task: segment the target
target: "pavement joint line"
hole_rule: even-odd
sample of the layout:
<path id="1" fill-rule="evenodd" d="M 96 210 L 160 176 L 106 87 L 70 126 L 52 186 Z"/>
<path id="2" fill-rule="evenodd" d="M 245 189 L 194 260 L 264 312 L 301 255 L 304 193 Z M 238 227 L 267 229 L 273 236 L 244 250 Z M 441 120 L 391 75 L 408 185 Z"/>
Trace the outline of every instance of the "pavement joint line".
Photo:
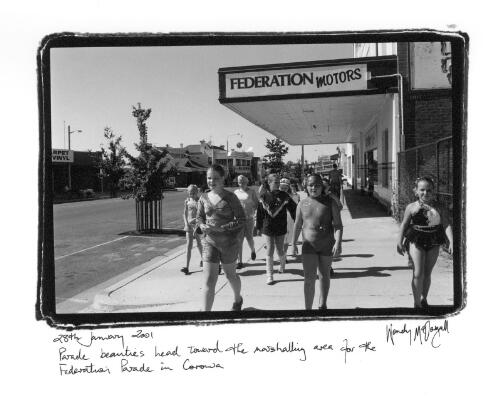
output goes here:
<path id="1" fill-rule="evenodd" d="M 96 298 L 101 301 L 97 304 L 100 306 L 109 305 L 114 306 L 114 304 L 106 304 L 102 299 L 104 295 L 106 298 L 111 299 L 111 295 L 115 292 L 143 276 L 153 271 L 163 265 L 185 254 L 186 250 L 184 245 L 179 247 L 180 251 L 177 253 L 173 253 L 163 259 L 160 258 L 159 262 L 155 262 L 150 265 L 142 270 L 131 275 L 126 278 L 116 282 L 113 284 L 105 288 L 102 292 L 97 294 L 94 299 L 94 306 Z M 196 249 L 194 245 L 192 249 Z M 149 261 L 156 260 L 154 258 Z M 161 255 L 156 257 L 162 257 Z M 95 288 L 100 286 L 97 285 Z"/>
<path id="2" fill-rule="evenodd" d="M 175 255 L 164 256 L 160 256 L 159 262 L 152 263 L 151 265 L 139 272 L 134 274 L 118 283 L 120 286 L 116 287 L 116 284 L 107 288 L 107 290 L 112 289 L 110 288 L 117 287 L 112 290 L 106 294 L 109 296 L 113 293 L 124 287 L 141 277 L 153 271 L 163 265 L 179 257 L 184 254 L 185 254 L 185 250 L 182 251 Z M 149 261 L 156 260 L 154 258 Z"/>
<path id="3" fill-rule="evenodd" d="M 156 236 L 140 235 L 126 235 L 126 237 L 139 238 L 153 239 L 157 239 L 160 237 Z M 174 240 L 176 240 L 182 238 L 181 236 L 175 236 L 171 239 Z M 172 234 L 170 235 L 175 235 L 173 234 Z"/>
<path id="4" fill-rule="evenodd" d="M 125 238 L 127 238 L 130 236 L 125 236 L 109 241 L 90 247 L 65 255 L 57 257 L 53 260 L 57 260 L 74 255 L 91 249 L 98 247 L 121 240 Z"/>

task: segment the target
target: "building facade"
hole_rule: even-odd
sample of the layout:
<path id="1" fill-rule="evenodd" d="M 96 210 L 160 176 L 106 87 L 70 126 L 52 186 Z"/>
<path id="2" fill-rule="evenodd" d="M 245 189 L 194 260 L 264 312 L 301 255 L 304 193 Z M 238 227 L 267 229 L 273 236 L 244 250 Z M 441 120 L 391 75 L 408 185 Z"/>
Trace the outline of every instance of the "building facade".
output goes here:
<path id="1" fill-rule="evenodd" d="M 259 158 L 255 157 L 253 152 L 248 152 L 232 150 L 228 153 L 224 147 L 213 145 L 209 142 L 202 140 L 200 144 L 182 145 L 179 147 L 172 147 L 168 145 L 165 147 L 173 158 L 172 165 L 175 169 L 175 185 L 178 187 L 185 187 L 190 184 L 195 184 L 199 186 L 206 186 L 206 170 L 213 164 L 220 164 L 226 171 L 226 184 L 230 185 L 235 183 L 236 177 L 241 174 L 249 178 L 250 182 L 254 183 L 260 180 Z"/>
<path id="2" fill-rule="evenodd" d="M 452 114 L 451 87 L 451 52 L 449 43 L 433 42 L 400 42 L 396 43 L 353 43 L 353 58 L 265 65 L 251 65 L 219 69 L 219 102 L 251 122 L 291 145 L 342 144 L 343 150 L 337 153 L 336 162 L 354 189 L 370 189 L 375 197 L 394 217 L 399 218 L 407 203 L 414 200 L 413 189 L 415 177 L 425 175 L 435 179 L 439 200 L 451 201 L 452 160 L 451 153 Z M 325 174 L 330 170 L 333 159 L 318 160 L 315 171 Z"/>

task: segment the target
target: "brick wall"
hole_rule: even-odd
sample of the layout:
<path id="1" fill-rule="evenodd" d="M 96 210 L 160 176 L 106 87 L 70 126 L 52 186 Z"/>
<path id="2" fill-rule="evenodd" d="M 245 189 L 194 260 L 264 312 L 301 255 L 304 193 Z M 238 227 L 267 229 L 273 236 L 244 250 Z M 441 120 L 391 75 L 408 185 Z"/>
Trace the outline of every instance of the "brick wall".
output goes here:
<path id="1" fill-rule="evenodd" d="M 432 142 L 451 135 L 452 131 L 452 110 L 451 89 L 412 90 L 410 82 L 410 62 L 409 55 L 410 45 L 407 43 L 398 43 L 397 49 L 398 63 L 398 71 L 403 77 L 403 93 L 405 149 L 407 149 Z"/>
<path id="2" fill-rule="evenodd" d="M 414 121 L 415 146 L 429 143 L 451 135 L 452 131 L 452 105 L 451 97 L 437 98 L 418 99 L 413 102 L 414 110 Z"/>
<path id="3" fill-rule="evenodd" d="M 406 96 L 405 103 L 404 125 L 405 145 L 405 149 L 409 149 L 414 147 L 433 142 L 452 135 L 452 105 L 451 92 L 436 92 L 428 91 L 424 94 L 420 92 L 417 94 L 411 93 Z"/>
<path id="4" fill-rule="evenodd" d="M 449 166 L 445 167 L 451 157 L 450 142 L 443 142 L 439 145 L 431 144 L 452 135 L 452 101 L 450 89 L 411 90 L 410 79 L 409 44 L 398 43 L 398 71 L 403 77 L 403 93 L 404 151 L 420 146 L 428 144 L 430 145 L 419 149 L 400 153 L 398 157 L 399 169 L 398 203 L 394 215 L 401 220 L 404 209 L 407 204 L 415 199 L 413 191 L 414 181 L 417 176 L 427 175 L 440 183 L 439 190 L 443 192 L 450 190 L 452 171 Z M 436 149 L 440 152 L 439 157 L 436 156 Z M 438 159 L 440 164 L 438 173 Z M 446 195 L 439 198 L 446 199 Z"/>

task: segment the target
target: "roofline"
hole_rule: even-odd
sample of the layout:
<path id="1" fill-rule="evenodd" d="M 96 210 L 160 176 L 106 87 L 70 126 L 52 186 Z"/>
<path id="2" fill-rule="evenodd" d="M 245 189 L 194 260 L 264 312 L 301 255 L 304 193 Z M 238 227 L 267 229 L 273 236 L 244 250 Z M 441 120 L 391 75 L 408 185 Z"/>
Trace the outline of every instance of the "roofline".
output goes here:
<path id="1" fill-rule="evenodd" d="M 375 89 L 367 90 L 345 91 L 339 91 L 303 94 L 290 94 L 280 95 L 258 96 L 238 97 L 232 98 L 219 98 L 219 103 L 223 104 L 239 103 L 259 101 L 289 100 L 298 99 L 310 99 L 331 97 L 377 95 L 391 93 L 397 93 L 397 88 L 395 89 Z"/>
<path id="2" fill-rule="evenodd" d="M 312 61 L 308 61 L 285 63 L 281 63 L 257 65 L 238 66 L 232 67 L 219 68 L 218 72 L 219 74 L 238 73 L 253 71 L 274 70 L 279 69 L 288 69 L 303 68 L 350 64 L 363 63 L 372 63 L 392 61 L 397 62 L 397 55 L 388 55 L 386 56 L 367 57 L 359 58 L 351 58 L 333 59 Z"/>

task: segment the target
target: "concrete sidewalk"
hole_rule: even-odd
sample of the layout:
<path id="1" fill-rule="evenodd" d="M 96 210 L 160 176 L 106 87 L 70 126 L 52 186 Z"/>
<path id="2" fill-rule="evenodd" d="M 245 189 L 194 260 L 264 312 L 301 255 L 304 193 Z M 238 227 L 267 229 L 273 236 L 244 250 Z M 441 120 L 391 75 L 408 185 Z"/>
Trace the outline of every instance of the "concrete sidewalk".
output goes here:
<path id="1" fill-rule="evenodd" d="M 412 271 L 408 267 L 407 258 L 396 254 L 396 241 L 398 225 L 395 220 L 385 214 L 382 208 L 367 197 L 360 196 L 350 190 L 346 194 L 347 204 L 342 213 L 344 225 L 343 255 L 332 264 L 335 270 L 328 299 L 328 309 L 413 307 L 411 284 Z M 80 313 L 125 312 L 181 312 L 200 311 L 201 303 L 202 271 L 199 266 L 200 258 L 197 249 L 193 249 L 190 275 L 186 276 L 180 270 L 185 264 L 185 248 L 179 248 L 165 256 L 161 256 L 145 264 L 135 271 L 88 291 L 86 296 L 95 295 L 92 305 L 78 311 Z M 299 257 L 288 256 L 289 263 L 284 274 L 275 273 L 276 285 L 266 285 L 264 238 L 256 237 L 257 260 L 251 262 L 249 246 L 244 242 L 244 253 L 245 267 L 238 271 L 242 280 L 243 310 L 299 310 L 304 308 L 302 265 Z M 431 305 L 453 306 L 453 269 L 452 260 L 441 254 L 433 273 L 433 281 L 428 299 Z M 226 311 L 231 309 L 233 298 L 232 291 L 223 274 L 218 280 L 213 311 Z M 58 313 L 66 312 L 69 306 L 58 307 Z M 317 282 L 315 303 L 317 307 L 319 287 Z M 278 260 L 275 256 L 275 269 L 278 270 Z"/>

